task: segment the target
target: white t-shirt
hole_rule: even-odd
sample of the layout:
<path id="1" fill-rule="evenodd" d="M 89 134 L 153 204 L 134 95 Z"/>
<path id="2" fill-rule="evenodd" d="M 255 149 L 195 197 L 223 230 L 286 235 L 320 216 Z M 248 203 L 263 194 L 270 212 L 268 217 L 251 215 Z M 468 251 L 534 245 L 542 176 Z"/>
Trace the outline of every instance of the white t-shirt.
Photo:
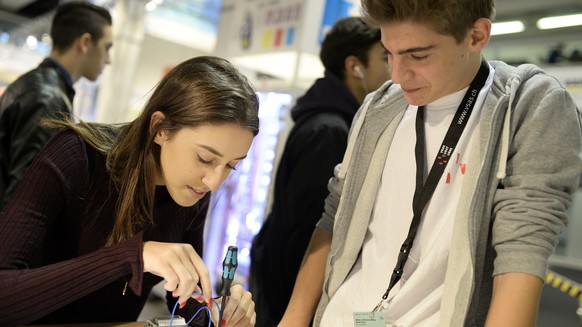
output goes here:
<path id="1" fill-rule="evenodd" d="M 414 151 L 416 140 L 415 122 L 418 106 L 409 106 L 397 128 L 387 156 L 382 178 L 361 253 L 351 272 L 328 304 L 321 321 L 323 327 L 353 326 L 353 312 L 370 312 L 380 301 L 388 286 L 392 272 L 396 264 L 399 250 L 407 235 L 413 215 L 412 200 L 416 185 L 416 163 Z M 479 169 L 479 167 L 468 167 L 466 163 L 471 147 L 473 132 L 478 125 L 480 112 L 486 95 L 491 85 L 494 71 L 490 65 L 490 74 L 478 97 L 474 108 L 463 133 L 431 199 L 426 208 L 401 280 L 395 285 L 383 307 L 387 326 L 437 326 L 439 321 L 440 304 L 453 226 L 454 216 L 461 190 L 463 176 L 468 169 Z M 436 100 L 426 106 L 425 121 L 426 155 L 425 179 L 456 111 L 468 88 Z"/>

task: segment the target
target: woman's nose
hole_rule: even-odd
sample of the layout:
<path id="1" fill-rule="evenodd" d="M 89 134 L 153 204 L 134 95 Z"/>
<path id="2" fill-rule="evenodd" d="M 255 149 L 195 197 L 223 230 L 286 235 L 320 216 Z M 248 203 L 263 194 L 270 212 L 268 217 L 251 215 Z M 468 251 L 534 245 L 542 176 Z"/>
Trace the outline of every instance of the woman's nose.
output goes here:
<path id="1" fill-rule="evenodd" d="M 202 181 L 212 192 L 217 191 L 220 186 L 224 180 L 222 176 L 223 175 L 221 171 L 213 170 L 209 170 L 205 175 Z"/>

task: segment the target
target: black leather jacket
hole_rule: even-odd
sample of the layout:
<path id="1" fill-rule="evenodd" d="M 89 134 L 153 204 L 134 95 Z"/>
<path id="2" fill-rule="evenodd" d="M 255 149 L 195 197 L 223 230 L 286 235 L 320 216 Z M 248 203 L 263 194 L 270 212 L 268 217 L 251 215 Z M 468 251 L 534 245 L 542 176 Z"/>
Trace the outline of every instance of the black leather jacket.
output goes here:
<path id="1" fill-rule="evenodd" d="M 18 182 L 24 175 L 27 168 L 35 156 L 48 140 L 56 132 L 40 126 L 41 119 L 46 117 L 55 118 L 72 117 L 72 103 L 75 92 L 59 66 L 52 60 L 47 58 L 36 68 L 24 74 L 11 84 L 0 99 L 0 211 L 5 205 L 9 197 L 14 191 Z"/>

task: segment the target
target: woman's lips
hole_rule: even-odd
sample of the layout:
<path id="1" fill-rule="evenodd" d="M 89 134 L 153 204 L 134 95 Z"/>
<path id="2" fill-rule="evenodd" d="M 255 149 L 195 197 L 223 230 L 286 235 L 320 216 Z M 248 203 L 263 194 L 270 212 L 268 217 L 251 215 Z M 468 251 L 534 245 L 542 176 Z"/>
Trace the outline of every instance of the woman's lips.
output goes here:
<path id="1" fill-rule="evenodd" d="M 206 195 L 207 191 L 203 191 L 193 188 L 189 186 L 187 186 L 191 194 L 196 198 L 200 199 L 204 197 Z"/>

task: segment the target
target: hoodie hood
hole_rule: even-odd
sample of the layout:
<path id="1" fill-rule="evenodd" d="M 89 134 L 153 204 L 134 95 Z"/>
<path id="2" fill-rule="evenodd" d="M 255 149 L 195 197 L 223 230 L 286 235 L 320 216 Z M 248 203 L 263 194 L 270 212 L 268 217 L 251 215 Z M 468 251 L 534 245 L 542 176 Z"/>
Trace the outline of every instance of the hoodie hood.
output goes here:
<path id="1" fill-rule="evenodd" d="M 505 81 L 505 85 L 497 85 L 498 88 L 502 89 L 509 98 L 502 129 L 501 136 L 501 150 L 498 165 L 497 178 L 501 180 L 505 178 L 506 176 L 507 161 L 509 153 L 510 125 L 513 108 L 515 106 L 514 101 L 519 88 L 523 82 L 528 80 L 537 74 L 546 74 L 542 69 L 534 65 L 528 64 L 521 65 L 518 67 L 513 67 L 508 65 L 503 62 L 495 61 L 491 61 L 490 64 L 494 69 L 499 78 L 493 81 Z"/>
<path id="2" fill-rule="evenodd" d="M 509 153 L 510 125 L 512 112 L 515 104 L 516 95 L 521 85 L 536 75 L 545 74 L 544 70 L 532 64 L 524 64 L 517 67 L 514 67 L 500 61 L 491 61 L 487 62 L 495 69 L 495 74 L 498 78 L 494 78 L 492 87 L 500 90 L 508 99 L 505 115 L 501 132 L 501 152 L 498 161 L 499 161 L 497 174 L 497 178 L 501 180 L 506 177 L 507 161 Z M 345 178 L 352 154 L 356 137 L 359 133 L 366 115 L 369 105 L 379 105 L 387 99 L 383 96 L 386 92 L 395 93 L 400 93 L 400 86 L 389 88 L 393 85 L 390 81 L 378 89 L 373 95 L 367 97 L 363 106 L 361 113 L 353 124 L 352 131 L 353 136 L 349 139 L 346 152 L 344 158 L 339 174 L 340 178 Z"/>
<path id="3" fill-rule="evenodd" d="M 358 101 L 340 79 L 332 73 L 326 71 L 324 77 L 316 80 L 303 96 L 299 97 L 295 105 L 291 111 L 291 116 L 295 123 L 298 119 L 307 114 L 311 115 L 322 112 L 332 112 L 337 113 L 344 117 L 350 123 L 360 105 Z"/>

